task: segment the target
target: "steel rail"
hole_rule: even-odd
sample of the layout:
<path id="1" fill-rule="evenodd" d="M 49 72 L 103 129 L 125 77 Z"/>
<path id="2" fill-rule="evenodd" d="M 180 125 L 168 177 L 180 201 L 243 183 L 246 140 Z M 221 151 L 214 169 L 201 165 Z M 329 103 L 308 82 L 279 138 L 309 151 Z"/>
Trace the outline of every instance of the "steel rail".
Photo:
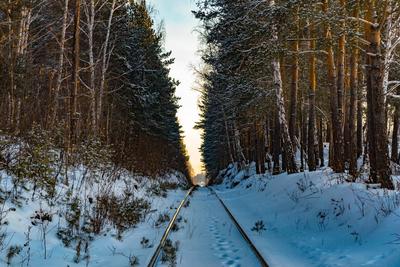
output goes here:
<path id="1" fill-rule="evenodd" d="M 168 226 L 165 231 L 158 246 L 157 246 L 156 250 L 147 266 L 152 267 L 156 266 L 158 259 L 167 239 L 170 232 L 178 216 L 180 211 L 193 191 L 196 186 L 194 186 L 189 189 L 184 198 L 180 203 L 173 217 L 170 221 Z"/>
<path id="2" fill-rule="evenodd" d="M 213 195 L 215 195 L 227 213 L 239 232 L 243 238 L 250 247 L 253 252 L 259 261 L 262 267 L 269 267 L 269 266 L 266 261 L 250 239 L 239 223 L 235 218 L 231 212 L 227 207 L 220 197 L 218 195 L 213 189 L 209 188 Z"/>

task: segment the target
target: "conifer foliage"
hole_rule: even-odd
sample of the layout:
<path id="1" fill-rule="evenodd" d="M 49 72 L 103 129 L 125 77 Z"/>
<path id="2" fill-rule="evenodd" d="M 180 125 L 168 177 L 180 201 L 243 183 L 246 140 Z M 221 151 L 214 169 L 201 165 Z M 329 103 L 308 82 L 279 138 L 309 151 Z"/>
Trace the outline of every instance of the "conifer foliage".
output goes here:
<path id="1" fill-rule="evenodd" d="M 1 115 L 0 128 L 5 134 L 24 137 L 34 127 L 49 131 L 57 140 L 57 147 L 66 151 L 69 156 L 69 163 L 73 162 L 73 156 L 81 144 L 93 139 L 98 140 L 105 146 L 112 148 L 114 162 L 133 171 L 152 175 L 159 174 L 174 169 L 189 175 L 188 160 L 182 138 L 181 129 L 176 116 L 178 105 L 175 90 L 178 83 L 169 76 L 169 68 L 173 61 L 171 54 L 163 49 L 163 32 L 156 29 L 150 14 L 146 1 L 106 0 L 7 0 L 0 2 L 0 98 L 0 111 Z"/>
<path id="2" fill-rule="evenodd" d="M 380 183 L 382 187 L 392 189 L 393 185 L 390 177 L 393 164 L 398 164 L 398 81 L 397 77 L 399 57 L 397 53 L 400 37 L 400 14 L 398 1 L 387 0 L 383 1 L 369 0 L 364 1 L 328 0 L 313 1 L 297 0 L 286 1 L 276 0 L 241 0 L 237 1 L 215 0 L 198 0 L 194 15 L 200 20 L 203 43 L 202 57 L 206 67 L 199 71 L 202 88 L 202 97 L 200 105 L 202 118 L 196 126 L 203 130 L 203 140 L 202 152 L 208 174 L 212 179 L 231 162 L 243 167 L 255 162 L 257 173 L 264 173 L 268 170 L 276 174 L 285 171 L 292 173 L 306 169 L 313 171 L 325 165 L 324 146 L 329 148 L 329 166 L 337 173 L 349 172 L 356 180 L 361 170 L 356 162 L 362 159 L 371 183 Z M 389 141 L 392 141 L 392 164 L 389 159 Z"/>

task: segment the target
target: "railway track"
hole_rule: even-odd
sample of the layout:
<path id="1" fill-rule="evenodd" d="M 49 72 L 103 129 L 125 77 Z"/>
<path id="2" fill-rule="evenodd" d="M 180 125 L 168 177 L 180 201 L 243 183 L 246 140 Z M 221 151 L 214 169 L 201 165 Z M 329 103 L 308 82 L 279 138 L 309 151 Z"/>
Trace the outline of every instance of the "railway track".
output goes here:
<path id="1" fill-rule="evenodd" d="M 197 186 L 194 186 L 189 189 L 184 198 L 180 203 L 176 211 L 164 233 L 159 244 L 156 249 L 156 250 L 147 266 L 152 267 L 156 266 L 157 263 L 160 256 L 160 254 L 163 248 L 171 230 L 178 216 L 180 211 L 195 188 Z"/>
<path id="2" fill-rule="evenodd" d="M 231 220 L 236 227 L 242 237 L 250 247 L 252 252 L 254 253 L 262 267 L 269 267 L 269 265 L 268 264 L 259 251 L 255 246 L 239 223 L 225 204 L 215 191 L 211 188 L 209 188 L 209 189 L 213 195 L 217 198 L 229 216 Z"/>
<path id="3" fill-rule="evenodd" d="M 218 201 L 222 206 L 228 215 L 228 216 L 237 229 L 241 236 L 255 256 L 262 267 L 269 267 L 265 259 L 264 259 L 259 251 L 252 242 L 237 220 L 235 218 L 231 212 L 222 200 L 214 190 L 210 188 L 208 188 L 213 196 L 215 196 Z M 193 191 L 195 187 L 191 187 L 188 191 L 184 198 L 180 203 L 174 215 L 164 233 L 161 240 L 150 261 L 147 266 L 149 267 L 153 267 L 157 266 L 160 256 L 166 241 L 176 220 L 177 219 L 182 208 Z"/>

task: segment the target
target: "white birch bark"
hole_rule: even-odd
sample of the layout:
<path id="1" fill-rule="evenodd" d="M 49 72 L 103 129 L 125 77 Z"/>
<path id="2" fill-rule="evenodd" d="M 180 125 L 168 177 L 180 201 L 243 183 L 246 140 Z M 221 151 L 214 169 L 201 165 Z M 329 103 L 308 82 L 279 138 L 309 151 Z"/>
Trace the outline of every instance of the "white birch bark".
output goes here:
<path id="1" fill-rule="evenodd" d="M 65 48 L 66 36 L 66 32 L 68 24 L 69 1 L 70 0 L 65 0 L 64 3 L 64 9 L 62 26 L 61 35 L 60 42 L 59 40 L 60 46 L 60 50 L 58 62 L 58 72 L 56 84 L 54 91 L 53 101 L 52 108 L 52 112 L 50 120 L 50 125 L 53 125 L 56 119 L 57 115 L 58 107 L 59 95 L 62 83 L 63 78 L 64 58 Z"/>
<path id="2" fill-rule="evenodd" d="M 96 13 L 95 8 L 95 0 L 89 0 L 89 8 L 86 7 L 87 25 L 88 31 L 87 36 L 88 34 L 89 55 L 90 83 L 90 95 L 91 125 L 93 134 L 97 134 L 97 126 L 96 105 L 96 95 L 95 72 L 95 66 L 94 45 L 94 41 L 93 37 L 94 35 L 95 17 Z"/>
<path id="3" fill-rule="evenodd" d="M 101 115 L 103 111 L 103 101 L 105 85 L 105 78 L 108 66 L 107 58 L 108 58 L 111 29 L 114 13 L 116 9 L 116 6 L 117 0 L 113 0 L 108 21 L 107 28 L 106 37 L 103 49 L 102 61 L 101 72 L 101 77 L 99 91 L 98 95 L 97 110 L 97 123 L 98 129 L 100 129 L 100 125 Z"/>

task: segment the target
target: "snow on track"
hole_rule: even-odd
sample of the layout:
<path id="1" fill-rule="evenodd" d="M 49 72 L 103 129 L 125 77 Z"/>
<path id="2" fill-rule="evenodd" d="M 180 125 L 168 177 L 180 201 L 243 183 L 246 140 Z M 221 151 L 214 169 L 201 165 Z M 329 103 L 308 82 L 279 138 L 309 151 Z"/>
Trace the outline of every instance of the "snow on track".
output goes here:
<path id="1" fill-rule="evenodd" d="M 194 192 L 191 198 L 189 207 L 182 209 L 181 213 L 182 219 L 181 223 L 179 224 L 182 228 L 176 232 L 171 233 L 170 238 L 175 241 L 179 241 L 180 243 L 177 259 L 177 266 L 204 267 L 222 266 L 227 267 L 255 267 L 260 266 L 258 260 L 231 220 L 218 199 L 206 188 L 200 188 Z"/>

